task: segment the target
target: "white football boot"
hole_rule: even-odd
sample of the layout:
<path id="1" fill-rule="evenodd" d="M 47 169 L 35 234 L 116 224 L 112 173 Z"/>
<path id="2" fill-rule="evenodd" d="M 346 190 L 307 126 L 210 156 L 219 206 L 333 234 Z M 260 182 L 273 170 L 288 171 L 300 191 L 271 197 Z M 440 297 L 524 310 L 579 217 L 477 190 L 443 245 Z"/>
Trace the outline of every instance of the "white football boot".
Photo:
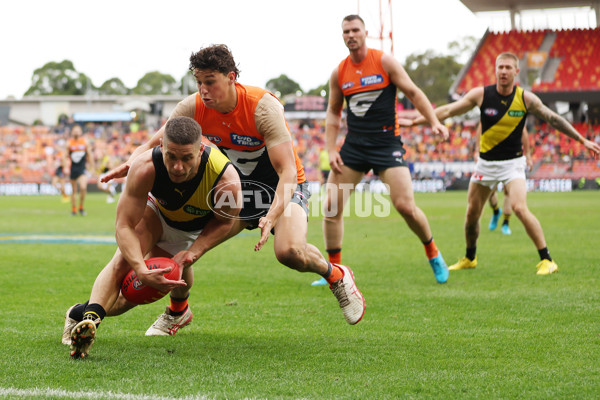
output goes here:
<path id="1" fill-rule="evenodd" d="M 356 287 L 352 271 L 348 266 L 335 264 L 342 269 L 344 275 L 341 279 L 329 285 L 331 290 L 337 299 L 347 322 L 352 325 L 358 323 L 363 317 L 365 309 L 365 300 L 358 288 Z"/>
<path id="2" fill-rule="evenodd" d="M 73 329 L 78 322 L 78 321 L 75 320 L 69 317 L 69 315 L 71 311 L 74 307 L 78 305 L 79 304 L 76 304 L 72 306 L 66 311 L 65 318 L 64 328 L 62 336 L 62 344 L 69 345 L 71 344 L 71 333 Z"/>
<path id="3" fill-rule="evenodd" d="M 146 336 L 164 336 L 175 335 L 179 329 L 183 328 L 192 321 L 193 315 L 189 306 L 188 306 L 185 312 L 179 316 L 171 316 L 169 307 L 166 307 L 165 313 L 161 314 L 152 326 L 145 333 Z"/>

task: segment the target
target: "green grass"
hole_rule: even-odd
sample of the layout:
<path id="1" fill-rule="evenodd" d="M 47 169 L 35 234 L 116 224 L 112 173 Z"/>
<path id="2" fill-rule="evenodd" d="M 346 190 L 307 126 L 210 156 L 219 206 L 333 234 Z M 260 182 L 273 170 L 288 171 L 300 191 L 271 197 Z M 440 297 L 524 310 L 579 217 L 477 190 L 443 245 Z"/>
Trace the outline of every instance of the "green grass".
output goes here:
<path id="1" fill-rule="evenodd" d="M 348 326 L 328 288 L 309 286 L 317 275 L 296 273 L 278 264 L 272 253 L 272 240 L 257 254 L 253 250 L 259 232 L 246 232 L 215 249 L 195 264 L 196 281 L 190 299 L 195 321 L 173 337 L 144 337 L 144 332 L 168 303 L 167 298 L 104 321 L 88 360 L 70 361 L 67 347 L 60 343 L 64 312 L 70 305 L 87 299 L 96 275 L 114 253 L 115 244 L 0 243 L 2 274 L 0 281 L 0 372 L 0 398 L 64 398 L 129 398 L 292 399 L 500 398 L 505 399 L 598 398 L 600 385 L 600 290 L 597 237 L 600 218 L 600 192 L 529 193 L 529 206 L 542 223 L 552 256 L 558 262 L 560 273 L 545 277 L 535 276 L 537 253 L 519 221 L 513 217 L 511 237 L 487 230 L 491 209 L 485 209 L 478 249 L 479 264 L 476 270 L 453 272 L 445 285 L 436 284 L 419 242 L 396 212 L 385 218 L 347 216 L 344 262 L 351 266 L 368 305 L 364 318 L 357 326 Z M 104 204 L 104 195 L 92 194 L 87 201 L 88 217 L 70 217 L 68 205 L 61 204 L 58 197 L 0 197 L 0 239 L 29 234 L 113 235 L 115 205 Z M 416 195 L 417 203 L 428 215 L 437 243 L 449 264 L 464 256 L 463 222 L 466 202 L 465 191 Z M 309 218 L 309 240 L 323 250 L 320 217 Z"/>

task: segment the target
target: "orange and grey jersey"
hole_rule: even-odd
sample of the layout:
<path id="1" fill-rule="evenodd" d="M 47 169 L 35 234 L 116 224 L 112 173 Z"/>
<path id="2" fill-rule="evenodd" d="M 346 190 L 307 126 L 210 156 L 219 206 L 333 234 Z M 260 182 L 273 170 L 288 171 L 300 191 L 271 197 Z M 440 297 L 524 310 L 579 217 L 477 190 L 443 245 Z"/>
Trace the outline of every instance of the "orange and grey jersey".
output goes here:
<path id="1" fill-rule="evenodd" d="M 69 138 L 68 142 L 68 146 L 69 156 L 72 162 L 71 169 L 78 169 L 82 171 L 85 170 L 86 163 L 87 157 L 87 147 L 86 140 L 82 137 L 76 138 Z"/>
<path id="2" fill-rule="evenodd" d="M 237 103 L 234 110 L 225 114 L 205 106 L 198 92 L 193 96 L 194 103 L 190 104 L 190 98 L 186 99 L 180 103 L 172 115 L 187 115 L 193 105 L 193 118 L 202 126 L 203 136 L 217 147 L 227 156 L 238 171 L 242 181 L 256 181 L 275 187 L 279 181 L 279 177 L 270 161 L 265 140 L 265 135 L 271 135 L 271 146 L 288 141 L 292 141 L 291 134 L 283 116 L 283 107 L 277 98 L 269 92 L 263 89 L 236 83 Z M 294 148 L 295 163 L 297 171 L 297 183 L 305 182 L 304 168 Z"/>
<path id="3" fill-rule="evenodd" d="M 396 114 L 397 100 L 397 88 L 391 81 L 382 65 L 381 60 L 384 53 L 382 51 L 369 48 L 365 59 L 357 64 L 353 63 L 349 56 L 338 65 L 338 83 L 345 97 L 347 105 L 347 122 L 349 134 L 399 136 L 399 127 Z"/>
<path id="4" fill-rule="evenodd" d="M 194 178 L 188 181 L 180 183 L 173 183 L 169 178 L 159 145 L 152 150 L 152 159 L 155 169 L 155 178 L 151 192 L 155 199 L 161 214 L 167 224 L 172 227 L 184 231 L 200 231 L 213 217 L 214 197 L 214 191 L 212 190 L 219 181 L 229 163 L 228 159 L 219 152 L 208 147 L 204 149 L 198 171 Z"/>
<path id="5" fill-rule="evenodd" d="M 503 96 L 498 93 L 495 85 L 484 86 L 484 94 L 481 106 L 481 124 L 482 132 L 480 140 L 480 158 L 489 161 L 496 161 L 513 159 L 523 156 L 522 141 L 522 134 L 527 115 L 527 110 L 524 99 L 524 91 L 520 86 L 515 86 L 512 93 L 507 96 Z"/>

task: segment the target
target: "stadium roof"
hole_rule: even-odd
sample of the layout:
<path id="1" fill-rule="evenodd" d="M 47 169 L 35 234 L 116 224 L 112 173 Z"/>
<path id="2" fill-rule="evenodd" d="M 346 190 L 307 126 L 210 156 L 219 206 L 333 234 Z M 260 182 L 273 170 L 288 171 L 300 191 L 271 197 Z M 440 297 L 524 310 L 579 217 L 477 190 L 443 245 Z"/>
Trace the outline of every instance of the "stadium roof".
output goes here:
<path id="1" fill-rule="evenodd" d="M 472 13 L 482 12 L 505 11 L 515 11 L 541 9 L 576 7 L 584 7 L 588 6 L 593 8 L 598 7 L 600 2 L 598 0 L 592 1 L 594 0 L 460 0 Z"/>

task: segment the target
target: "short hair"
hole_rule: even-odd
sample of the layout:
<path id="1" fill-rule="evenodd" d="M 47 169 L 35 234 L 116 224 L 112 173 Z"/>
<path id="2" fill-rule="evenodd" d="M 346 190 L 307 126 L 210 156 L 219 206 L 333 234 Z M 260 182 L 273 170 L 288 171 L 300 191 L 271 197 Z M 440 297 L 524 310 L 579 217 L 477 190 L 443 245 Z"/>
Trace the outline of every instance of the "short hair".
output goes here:
<path id="1" fill-rule="evenodd" d="M 229 48 L 223 44 L 217 44 L 202 48 L 197 52 L 190 55 L 190 61 L 189 70 L 193 73 L 195 69 L 204 70 L 210 70 L 217 71 L 226 75 L 230 72 L 234 72 L 237 80 L 239 76 L 240 72 L 236 65 L 234 58 Z"/>
<path id="2" fill-rule="evenodd" d="M 355 14 L 350 14 L 352 15 L 348 15 L 343 19 L 342 24 L 344 21 L 348 21 L 349 22 L 355 20 L 359 20 L 362 22 L 363 26 L 365 26 L 365 22 L 364 21 L 359 15 Z"/>
<path id="3" fill-rule="evenodd" d="M 198 122 L 191 118 L 183 116 L 179 116 L 168 120 L 165 126 L 165 138 L 171 142 L 180 145 L 185 145 L 194 144 L 201 140 L 202 136 L 202 130 Z"/>
<path id="4" fill-rule="evenodd" d="M 506 58 L 511 59 L 515 62 L 516 68 L 519 68 L 519 59 L 514 53 L 510 52 L 503 52 L 499 54 L 496 59 L 496 63 L 499 59 Z"/>

